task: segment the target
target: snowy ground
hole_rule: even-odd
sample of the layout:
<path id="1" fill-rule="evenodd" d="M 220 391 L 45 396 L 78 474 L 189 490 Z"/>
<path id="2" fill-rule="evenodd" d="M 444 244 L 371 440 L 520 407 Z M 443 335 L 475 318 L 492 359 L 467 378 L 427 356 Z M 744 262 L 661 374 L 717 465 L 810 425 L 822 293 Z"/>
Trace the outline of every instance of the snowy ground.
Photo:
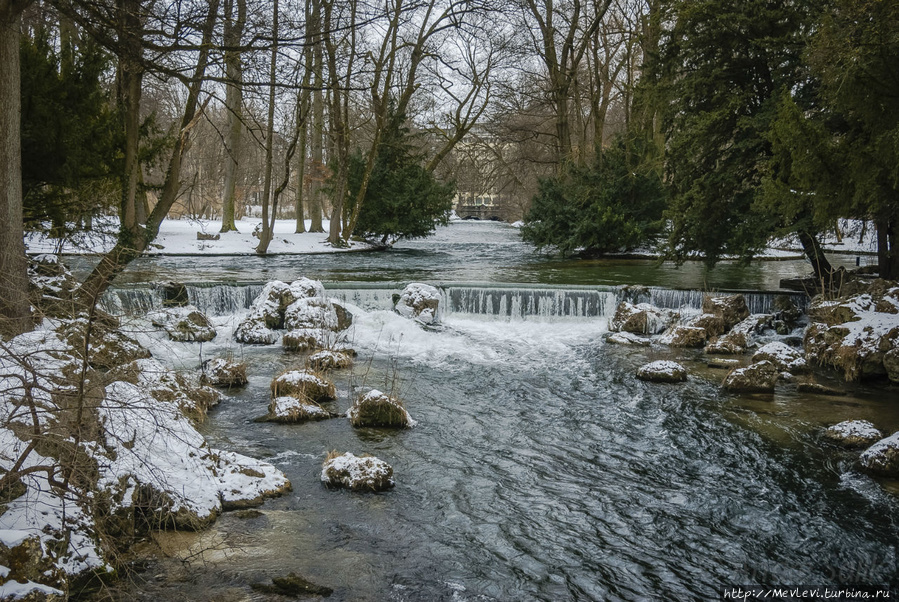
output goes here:
<path id="1" fill-rule="evenodd" d="M 221 233 L 220 240 L 197 240 L 197 233 L 203 233 L 212 235 L 219 234 L 222 222 L 218 220 L 167 219 L 162 222 L 159 235 L 147 253 L 153 255 L 253 255 L 259 240 L 252 235 L 255 228 L 261 224 L 261 219 L 248 217 L 237 222 L 238 232 Z M 341 252 L 370 249 L 369 245 L 355 242 L 347 249 L 338 249 L 327 243 L 328 220 L 323 221 L 325 233 L 295 233 L 296 220 L 288 219 L 275 221 L 275 235 L 268 248 L 269 254 L 300 254 Z M 37 233 L 29 233 L 26 237 L 27 251 L 33 254 L 46 253 L 89 254 L 108 251 L 115 243 L 114 235 L 104 235 L 86 236 L 74 241 L 64 243 L 61 249 L 59 241 Z M 115 233 L 116 223 L 111 220 L 96 229 Z M 306 220 L 307 231 L 311 224 L 310 220 Z"/>

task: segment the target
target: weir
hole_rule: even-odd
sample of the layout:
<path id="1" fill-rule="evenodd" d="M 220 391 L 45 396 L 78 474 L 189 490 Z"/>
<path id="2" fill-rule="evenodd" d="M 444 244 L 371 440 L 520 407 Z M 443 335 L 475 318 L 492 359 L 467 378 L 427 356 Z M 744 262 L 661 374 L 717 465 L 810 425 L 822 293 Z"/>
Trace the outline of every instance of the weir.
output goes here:
<path id="1" fill-rule="evenodd" d="M 706 291 L 669 289 L 655 287 L 565 286 L 518 284 L 446 283 L 436 285 L 442 294 L 441 313 L 445 315 L 464 314 L 516 318 L 580 318 L 611 317 L 619 303 L 624 300 L 634 303 L 649 303 L 655 306 L 670 309 L 700 309 Z M 208 315 L 219 316 L 238 313 L 249 308 L 262 289 L 262 283 L 215 284 L 185 283 L 190 302 Z M 353 283 L 324 283 L 328 296 L 370 311 L 392 309 L 394 296 L 402 291 L 404 283 Z M 103 308 L 113 314 L 140 315 L 163 307 L 164 293 L 162 287 L 150 286 L 112 288 L 104 295 Z M 787 296 L 802 310 L 808 306 L 808 296 L 797 293 L 742 292 L 751 313 L 772 313 L 775 298 Z"/>

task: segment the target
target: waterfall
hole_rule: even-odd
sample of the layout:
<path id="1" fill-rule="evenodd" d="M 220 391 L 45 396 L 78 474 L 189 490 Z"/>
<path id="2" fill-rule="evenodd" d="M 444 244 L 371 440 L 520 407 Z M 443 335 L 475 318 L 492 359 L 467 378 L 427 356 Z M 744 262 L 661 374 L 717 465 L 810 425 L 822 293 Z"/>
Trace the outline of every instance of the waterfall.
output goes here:
<path id="1" fill-rule="evenodd" d="M 677 309 L 685 308 L 701 309 L 703 297 L 711 293 L 717 296 L 738 294 L 734 292 L 718 292 L 710 293 L 698 290 L 669 289 L 653 287 L 619 287 L 619 301 L 627 300 L 633 303 L 648 303 L 660 308 Z M 779 297 L 789 297 L 797 307 L 804 311 L 808 308 L 809 299 L 805 294 L 799 293 L 756 292 L 747 291 L 738 293 L 743 295 L 748 309 L 753 314 L 764 314 L 773 312 L 775 299 Z"/>
<path id="2" fill-rule="evenodd" d="M 254 300 L 262 291 L 263 285 L 259 284 L 233 285 L 219 285 L 210 286 L 188 285 L 186 287 L 190 303 L 208 315 L 230 315 L 249 308 Z"/>
<path id="3" fill-rule="evenodd" d="M 568 287 L 564 288 L 550 287 L 503 287 L 497 286 L 485 287 L 453 285 L 442 287 L 442 310 L 445 315 L 458 314 L 472 314 L 519 318 L 532 316 L 545 318 L 560 317 L 577 317 L 581 318 L 606 316 L 616 305 L 616 294 L 613 288 L 608 289 Z"/>
<path id="4" fill-rule="evenodd" d="M 579 318 L 612 317 L 619 302 L 648 303 L 661 308 L 698 310 L 706 293 L 702 291 L 669 289 L 653 287 L 566 286 L 497 284 L 453 284 L 437 285 L 441 293 L 441 315 L 481 315 L 514 318 Z M 194 283 L 184 285 L 190 302 L 209 316 L 229 315 L 248 309 L 263 287 L 258 283 L 210 284 Z M 343 283 L 325 283 L 327 296 L 359 307 L 367 311 L 393 309 L 393 297 L 403 291 L 402 283 Z M 163 307 L 164 293 L 160 286 L 134 286 L 111 289 L 105 293 L 102 305 L 105 310 L 114 314 L 140 315 Z M 772 313 L 775 298 L 786 295 L 801 309 L 807 309 L 808 297 L 798 293 L 742 292 L 751 313 Z M 715 295 L 736 294 L 722 292 Z"/>

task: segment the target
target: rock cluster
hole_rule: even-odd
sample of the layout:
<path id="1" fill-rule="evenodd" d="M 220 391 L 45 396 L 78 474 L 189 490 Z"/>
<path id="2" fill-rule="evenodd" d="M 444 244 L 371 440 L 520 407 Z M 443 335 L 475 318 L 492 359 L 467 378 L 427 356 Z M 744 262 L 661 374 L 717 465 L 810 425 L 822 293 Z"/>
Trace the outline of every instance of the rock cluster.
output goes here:
<path id="1" fill-rule="evenodd" d="M 834 300 L 829 300 L 821 297 L 814 300 L 809 310 L 810 325 L 805 335 L 804 346 L 809 361 L 836 369 L 849 381 L 887 376 L 892 382 L 899 382 L 899 288 L 890 283 L 878 280 L 870 284 L 866 291 Z"/>
<path id="2" fill-rule="evenodd" d="M 332 347 L 339 338 L 337 333 L 348 328 L 352 320 L 351 314 L 337 302 L 327 299 L 322 284 L 317 281 L 304 278 L 289 283 L 273 281 L 266 284 L 251 306 L 249 314 L 235 329 L 234 338 L 239 342 L 249 344 L 273 344 L 283 337 L 284 348 L 291 351 L 304 351 Z"/>

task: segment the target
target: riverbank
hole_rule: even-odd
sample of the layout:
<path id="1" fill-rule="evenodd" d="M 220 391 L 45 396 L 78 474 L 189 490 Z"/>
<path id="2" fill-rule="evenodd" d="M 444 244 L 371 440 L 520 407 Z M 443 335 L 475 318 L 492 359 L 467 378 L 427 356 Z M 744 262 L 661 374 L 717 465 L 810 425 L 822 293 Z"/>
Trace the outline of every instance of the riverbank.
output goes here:
<path id="1" fill-rule="evenodd" d="M 153 256 L 231 256 L 256 255 L 255 249 L 260 241 L 253 234 L 263 221 L 259 218 L 247 217 L 236 222 L 238 231 L 221 233 L 221 220 L 179 219 L 165 219 L 161 224 L 159 234 L 145 254 Z M 296 255 L 330 253 L 340 253 L 371 250 L 377 248 L 364 242 L 351 241 L 348 248 L 335 248 L 327 242 L 330 221 L 323 221 L 324 234 L 308 232 L 312 220 L 306 220 L 306 233 L 296 233 L 296 220 L 281 220 L 275 221 L 274 236 L 268 248 L 268 255 Z M 117 220 L 112 218 L 97 218 L 94 231 L 81 233 L 69 240 L 61 242 L 38 233 L 26 234 L 26 246 L 28 254 L 60 253 L 66 255 L 92 255 L 106 252 L 114 246 Z"/>

